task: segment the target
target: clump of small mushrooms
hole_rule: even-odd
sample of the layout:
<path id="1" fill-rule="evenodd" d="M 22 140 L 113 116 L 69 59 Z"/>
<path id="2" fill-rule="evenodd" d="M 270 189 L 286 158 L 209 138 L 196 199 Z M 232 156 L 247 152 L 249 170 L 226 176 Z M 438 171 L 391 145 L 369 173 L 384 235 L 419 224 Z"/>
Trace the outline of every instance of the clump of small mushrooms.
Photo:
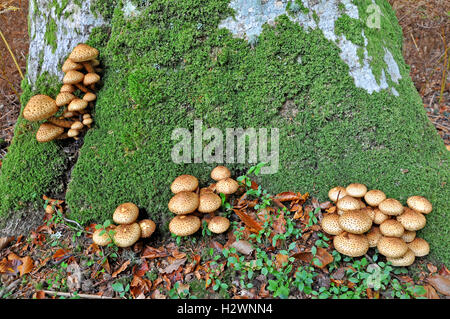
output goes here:
<path id="1" fill-rule="evenodd" d="M 199 181 L 195 176 L 189 175 L 181 175 L 174 179 L 170 188 L 174 195 L 170 200 L 168 204 L 169 210 L 176 215 L 169 223 L 169 229 L 171 233 L 177 236 L 188 236 L 193 234 L 201 228 L 201 217 L 207 214 L 208 218 L 204 218 L 208 224 L 208 229 L 213 233 L 219 234 L 227 231 L 230 226 L 230 221 L 225 217 L 216 215 L 217 210 L 222 206 L 222 198 L 217 194 L 221 193 L 226 196 L 234 193 L 238 190 L 239 186 L 238 182 L 232 178 L 230 170 L 224 166 L 217 166 L 211 172 L 211 178 L 217 183 L 213 183 L 206 187 L 200 188 Z"/>
<path id="2" fill-rule="evenodd" d="M 63 64 L 62 69 L 64 73 L 63 82 L 60 92 L 55 99 L 46 95 L 38 94 L 30 98 L 24 109 L 22 114 L 25 119 L 29 121 L 36 122 L 46 120 L 41 124 L 36 133 L 36 138 L 38 142 L 48 142 L 57 139 L 61 139 L 72 138 L 77 139 L 81 132 L 91 127 L 93 120 L 90 114 L 94 106 L 96 98 L 96 84 L 100 81 L 100 77 L 99 73 L 103 71 L 99 67 L 100 61 L 97 59 L 100 51 L 86 44 L 82 43 L 76 46 Z M 63 111 L 60 107 L 64 107 Z"/>
<path id="3" fill-rule="evenodd" d="M 113 242 L 117 246 L 123 248 L 133 246 L 140 238 L 149 238 L 154 232 L 156 228 L 156 224 L 150 219 L 145 219 L 138 221 L 139 209 L 134 203 L 128 202 L 120 205 L 116 208 L 112 216 L 113 220 L 117 225 L 112 224 L 105 229 L 103 227 L 95 230 L 93 234 L 93 242 L 100 246 L 105 246 Z"/>
<path id="4" fill-rule="evenodd" d="M 357 257 L 365 255 L 370 247 L 376 247 L 379 253 L 383 255 L 395 266 L 408 266 L 414 263 L 416 257 L 422 257 L 429 253 L 429 245 L 424 239 L 416 237 L 416 231 L 425 227 L 426 221 L 425 215 L 429 214 L 432 210 L 432 205 L 424 196 L 412 196 L 407 199 L 407 206 L 403 206 L 401 202 L 392 198 L 388 198 L 384 192 L 376 189 L 369 191 L 365 185 L 357 183 L 352 183 L 346 187 L 338 186 L 331 189 L 328 194 L 329 198 L 336 204 L 335 212 L 327 213 L 321 221 L 321 227 L 326 233 L 334 236 L 333 243 L 336 250 L 346 256 Z"/>

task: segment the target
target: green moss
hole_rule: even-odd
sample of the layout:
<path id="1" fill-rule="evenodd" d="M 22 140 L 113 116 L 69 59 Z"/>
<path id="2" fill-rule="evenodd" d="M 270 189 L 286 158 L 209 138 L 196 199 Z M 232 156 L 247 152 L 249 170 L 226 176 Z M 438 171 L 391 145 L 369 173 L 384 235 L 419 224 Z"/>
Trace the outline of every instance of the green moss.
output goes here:
<path id="1" fill-rule="evenodd" d="M 360 46 L 364 46 L 364 39 L 362 35 L 362 24 L 361 20 L 354 19 L 345 14 L 337 19 L 335 23 L 335 35 L 345 35 L 346 38 L 354 44 Z"/>
<path id="2" fill-rule="evenodd" d="M 63 0 L 59 1 L 57 0 L 53 0 L 53 1 L 50 5 L 50 7 L 54 7 L 56 15 L 58 18 L 61 17 L 62 13 L 67 6 L 70 0 Z"/>
<path id="3" fill-rule="evenodd" d="M 116 0 L 92 0 L 90 9 L 92 13 L 93 13 L 95 17 L 98 17 L 98 15 L 102 16 L 105 20 L 111 20 L 114 12 L 114 9 L 117 5 L 118 1 Z"/>
<path id="4" fill-rule="evenodd" d="M 57 45 L 56 41 L 57 37 L 56 33 L 57 29 L 57 26 L 55 20 L 51 18 L 49 18 L 49 19 L 44 36 L 44 38 L 47 44 L 48 44 L 52 47 L 52 51 L 53 53 L 56 51 Z"/>
<path id="5" fill-rule="evenodd" d="M 302 1 L 300 0 L 289 1 L 286 7 L 286 11 L 291 15 L 294 15 L 300 12 L 304 14 L 308 14 L 310 10 L 306 7 L 304 5 Z"/>

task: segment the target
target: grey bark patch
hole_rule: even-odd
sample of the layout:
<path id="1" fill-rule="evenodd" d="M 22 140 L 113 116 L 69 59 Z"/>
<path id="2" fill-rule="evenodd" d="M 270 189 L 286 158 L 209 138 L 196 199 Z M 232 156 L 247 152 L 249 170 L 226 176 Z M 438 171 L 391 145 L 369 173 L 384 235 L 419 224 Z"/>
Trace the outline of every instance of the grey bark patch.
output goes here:
<path id="1" fill-rule="evenodd" d="M 14 211 L 13 213 L 9 214 L 9 218 L 3 221 L 0 227 L 0 237 L 5 236 L 12 236 L 17 237 L 21 235 L 28 235 L 30 232 L 43 224 L 44 213 L 43 210 L 37 210 L 31 207 L 27 207 L 18 211 Z"/>

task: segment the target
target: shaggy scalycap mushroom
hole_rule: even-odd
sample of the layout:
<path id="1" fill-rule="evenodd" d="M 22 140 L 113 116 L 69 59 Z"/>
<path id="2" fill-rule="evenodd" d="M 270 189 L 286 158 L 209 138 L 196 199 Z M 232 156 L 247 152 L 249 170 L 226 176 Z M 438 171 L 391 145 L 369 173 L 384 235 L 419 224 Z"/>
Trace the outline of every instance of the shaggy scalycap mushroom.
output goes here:
<path id="1" fill-rule="evenodd" d="M 424 214 L 429 214 L 432 210 L 432 205 L 425 197 L 421 196 L 412 196 L 407 199 L 407 205 L 412 209 L 417 212 Z"/>
<path id="2" fill-rule="evenodd" d="M 404 230 L 405 230 L 401 223 L 394 219 L 389 219 L 380 224 L 380 230 L 383 235 L 389 237 L 400 237 L 404 234 Z"/>
<path id="3" fill-rule="evenodd" d="M 375 207 L 379 205 L 380 203 L 386 199 L 386 197 L 385 193 L 380 190 L 369 190 L 364 196 L 364 198 L 367 204 L 373 207 Z"/>
<path id="4" fill-rule="evenodd" d="M 86 87 L 87 86 L 97 83 L 100 79 L 100 76 L 98 74 L 94 73 L 88 73 L 84 76 L 83 83 Z"/>
<path id="5" fill-rule="evenodd" d="M 381 202 L 378 207 L 382 213 L 392 216 L 397 216 L 403 213 L 404 208 L 402 204 L 397 200 L 392 198 L 388 198 Z"/>
<path id="6" fill-rule="evenodd" d="M 63 128 L 50 123 L 44 123 L 42 124 L 41 124 L 36 133 L 36 139 L 37 141 L 42 143 L 51 141 L 55 139 L 59 136 L 64 133 L 64 129 Z"/>
<path id="7" fill-rule="evenodd" d="M 50 97 L 46 95 L 39 94 L 30 98 L 23 111 L 23 116 L 26 120 L 31 121 L 38 121 L 46 119 L 52 116 L 57 112 L 59 108 L 57 105 L 55 100 Z"/>
<path id="8" fill-rule="evenodd" d="M 88 102 L 92 102 L 92 101 L 96 100 L 96 96 L 95 94 L 91 92 L 87 92 L 83 97 L 82 99 Z"/>
<path id="9" fill-rule="evenodd" d="M 413 264 L 415 260 L 415 256 L 414 252 L 410 249 L 408 249 L 406 253 L 402 256 L 398 258 L 394 258 L 386 257 L 387 261 L 391 262 L 393 266 L 400 267 L 405 267 L 409 266 Z"/>
<path id="10" fill-rule="evenodd" d="M 367 188 L 364 184 L 356 183 L 351 183 L 353 184 L 349 184 L 346 188 L 346 191 L 348 195 L 356 198 L 362 198 L 367 192 Z"/>
<path id="11" fill-rule="evenodd" d="M 70 102 L 68 106 L 68 111 L 81 111 L 85 109 L 88 105 L 88 102 L 84 100 L 77 98 L 76 98 Z"/>
<path id="12" fill-rule="evenodd" d="M 371 228 L 371 229 L 366 235 L 367 239 L 369 243 L 369 247 L 374 248 L 372 247 L 377 247 L 378 242 L 383 235 L 381 233 L 379 227 L 375 226 Z"/>
<path id="13" fill-rule="evenodd" d="M 371 219 L 373 221 L 375 217 L 375 209 L 371 207 L 365 207 L 360 209 L 360 212 L 363 212 L 367 214 Z"/>
<path id="14" fill-rule="evenodd" d="M 343 232 L 333 238 L 333 243 L 334 247 L 338 252 L 347 256 L 354 257 L 359 257 L 364 255 L 368 251 L 369 247 L 369 243 L 365 235 L 351 234 L 352 233 Z"/>
<path id="15" fill-rule="evenodd" d="M 430 247 L 428 243 L 428 242 L 421 238 L 416 237 L 412 242 L 407 243 L 408 248 L 413 251 L 416 257 L 422 257 L 428 255 L 430 251 Z"/>
<path id="16" fill-rule="evenodd" d="M 67 92 L 60 92 L 56 97 L 56 104 L 58 107 L 69 104 L 70 102 L 76 98 L 76 96 L 71 93 Z"/>
<path id="17" fill-rule="evenodd" d="M 416 235 L 416 233 L 415 231 L 411 231 L 405 230 L 405 231 L 401 238 L 403 240 L 407 243 L 411 242 L 415 239 Z"/>
<path id="18" fill-rule="evenodd" d="M 383 236 L 383 237 L 379 239 L 377 246 L 379 253 L 387 257 L 392 258 L 398 258 L 403 256 L 407 253 L 408 248 L 407 244 L 401 239 L 396 237 L 387 237 Z"/>
<path id="19" fill-rule="evenodd" d="M 70 128 L 74 122 L 70 120 L 61 119 L 53 117 L 50 117 L 47 121 L 50 123 L 60 127 L 66 128 Z"/>
<path id="20" fill-rule="evenodd" d="M 213 233 L 219 234 L 224 232 L 228 229 L 230 225 L 230 221 L 226 218 L 221 216 L 215 216 L 209 221 L 208 225 L 208 229 Z"/>
<path id="21" fill-rule="evenodd" d="M 236 192 L 238 190 L 239 186 L 238 182 L 231 178 L 226 178 L 221 180 L 216 183 L 216 192 L 225 194 L 226 195 L 232 194 Z"/>
<path id="22" fill-rule="evenodd" d="M 331 235 L 337 235 L 342 234 L 343 230 L 339 224 L 339 215 L 335 213 L 331 213 L 324 215 L 321 222 L 321 226 L 324 232 Z"/>
<path id="23" fill-rule="evenodd" d="M 328 196 L 333 202 L 337 202 L 340 199 L 347 195 L 348 195 L 344 187 L 340 186 L 337 186 L 329 190 L 328 195 Z"/>
<path id="24" fill-rule="evenodd" d="M 82 62 L 87 61 L 98 58 L 99 51 L 96 49 L 86 44 L 82 43 L 80 44 L 79 44 L 74 48 L 69 56 L 69 59 L 75 62 Z"/>
<path id="25" fill-rule="evenodd" d="M 231 173 L 229 169 L 227 167 L 223 166 L 217 166 L 212 170 L 210 175 L 213 180 L 218 181 L 222 180 L 223 179 L 231 177 Z"/>
<path id="26" fill-rule="evenodd" d="M 168 203 L 168 207 L 170 211 L 178 215 L 189 214 L 193 212 L 198 208 L 199 204 L 199 195 L 193 192 L 181 191 L 173 196 Z"/>
<path id="27" fill-rule="evenodd" d="M 68 93 L 72 93 L 76 91 L 75 87 L 73 85 L 69 84 L 63 84 L 60 90 L 60 93 L 64 93 L 64 92 Z"/>
<path id="28" fill-rule="evenodd" d="M 133 223 L 137 220 L 139 213 L 139 209 L 134 203 L 128 202 L 129 203 L 124 203 L 119 205 L 115 210 L 113 214 L 113 221 L 118 224 L 129 224 Z"/>
<path id="29" fill-rule="evenodd" d="M 119 247 L 125 248 L 131 246 L 139 240 L 141 236 L 141 229 L 138 223 L 131 223 L 133 224 L 128 224 L 118 225 L 115 229 L 115 233 L 113 237 L 114 243 Z"/>
<path id="30" fill-rule="evenodd" d="M 178 215 L 171 220 L 169 224 L 169 229 L 171 233 L 177 236 L 188 236 L 193 234 L 199 230 L 201 225 L 201 221 L 197 216 L 193 215 Z"/>
<path id="31" fill-rule="evenodd" d="M 198 188 L 199 182 L 197 178 L 194 176 L 185 174 L 177 177 L 172 183 L 170 188 L 171 188 L 172 193 L 176 194 L 183 191 L 193 192 Z"/>
<path id="32" fill-rule="evenodd" d="M 399 216 L 396 217 L 397 221 L 401 223 L 406 230 L 412 231 L 416 231 L 421 229 L 425 227 L 426 223 L 426 219 L 425 216 L 420 213 L 408 208 L 405 208 L 405 210 L 403 214 Z"/>
<path id="33" fill-rule="evenodd" d="M 202 213 L 210 213 L 214 212 L 220 208 L 222 203 L 221 197 L 216 194 L 211 192 L 208 193 L 200 194 L 199 201 L 198 211 Z"/>
<path id="34" fill-rule="evenodd" d="M 62 70 L 65 74 L 66 73 L 71 70 L 79 70 L 83 68 L 84 67 L 80 64 L 75 62 L 70 59 L 65 59 L 67 60 L 63 63 Z"/>
<path id="35" fill-rule="evenodd" d="M 104 228 L 96 229 L 93 234 L 92 238 L 94 243 L 98 245 L 99 246 L 105 246 L 111 243 L 112 241 L 110 236 L 108 233 L 109 231 L 114 230 L 116 226 L 114 225 L 112 225 L 108 227 L 107 226 L 106 231 Z"/>
<path id="36" fill-rule="evenodd" d="M 355 210 L 360 208 L 359 200 L 348 195 L 347 195 L 337 201 L 337 208 L 340 210 L 346 211 Z"/>
<path id="37" fill-rule="evenodd" d="M 156 228 L 156 224 L 152 220 L 148 219 L 145 219 L 138 222 L 138 223 L 141 229 L 141 238 L 147 238 L 151 236 L 154 232 Z"/>
<path id="38" fill-rule="evenodd" d="M 372 219 L 364 212 L 357 210 L 352 211 L 348 211 L 343 213 L 339 218 L 339 224 L 344 231 L 354 234 L 362 234 L 370 230 L 372 223 Z"/>
<path id="39" fill-rule="evenodd" d="M 67 72 L 63 78 L 63 83 L 66 84 L 76 84 L 82 82 L 84 78 L 84 74 L 78 71 L 72 70 L 71 70 Z"/>
<path id="40" fill-rule="evenodd" d="M 374 215 L 373 222 L 376 224 L 380 224 L 384 222 L 385 220 L 389 219 L 389 216 L 383 213 L 377 208 L 374 209 L 375 214 Z"/>

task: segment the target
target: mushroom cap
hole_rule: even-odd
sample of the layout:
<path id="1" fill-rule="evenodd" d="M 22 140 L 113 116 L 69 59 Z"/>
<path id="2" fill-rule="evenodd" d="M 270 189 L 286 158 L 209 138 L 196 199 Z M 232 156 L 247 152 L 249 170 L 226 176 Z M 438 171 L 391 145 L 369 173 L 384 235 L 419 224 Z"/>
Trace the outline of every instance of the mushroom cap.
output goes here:
<path id="1" fill-rule="evenodd" d="M 170 211 L 178 215 L 189 214 L 193 212 L 198 208 L 199 204 L 199 195 L 193 192 L 181 191 L 173 196 L 168 203 L 168 207 Z"/>
<path id="2" fill-rule="evenodd" d="M 119 247 L 125 248 L 131 246 L 139 240 L 141 236 L 141 229 L 138 223 L 134 223 L 130 224 L 126 224 L 118 225 L 115 229 L 115 233 L 113 237 L 114 243 Z"/>
<path id="3" fill-rule="evenodd" d="M 91 118 L 87 118 L 83 120 L 82 123 L 84 125 L 89 125 L 93 123 L 93 119 Z"/>
<path id="4" fill-rule="evenodd" d="M 88 106 L 88 102 L 84 100 L 78 98 L 74 98 L 69 104 L 68 107 L 68 111 L 79 111 L 83 110 Z"/>
<path id="5" fill-rule="evenodd" d="M 379 205 L 380 203 L 386 199 L 386 197 L 385 193 L 380 190 L 378 190 L 374 189 L 376 190 L 371 190 L 367 192 L 364 196 L 364 198 L 367 204 L 373 207 L 375 207 Z"/>
<path id="6" fill-rule="evenodd" d="M 338 200 L 338 199 L 342 198 L 347 195 L 348 195 L 344 187 L 340 186 L 337 186 L 329 190 L 328 195 L 328 196 L 333 202 L 337 202 Z"/>
<path id="7" fill-rule="evenodd" d="M 337 202 L 337 208 L 344 211 L 355 210 L 360 208 L 360 204 L 358 200 L 358 199 L 352 197 L 348 195 L 347 195 L 342 198 L 340 198 Z"/>
<path id="8" fill-rule="evenodd" d="M 365 208 L 368 206 L 363 202 L 365 201 L 363 201 L 359 198 L 358 197 L 359 209 Z"/>
<path id="9" fill-rule="evenodd" d="M 375 209 L 371 207 L 363 207 L 365 208 L 361 208 L 360 211 L 366 213 L 371 219 L 373 221 L 375 217 Z"/>
<path id="10" fill-rule="evenodd" d="M 70 137 L 75 137 L 79 135 L 79 130 L 73 129 L 69 129 L 67 133 L 67 136 Z"/>
<path id="11" fill-rule="evenodd" d="M 94 73 L 88 73 L 84 76 L 83 83 L 85 86 L 89 86 L 89 85 L 97 83 L 100 80 L 100 76 L 98 74 Z"/>
<path id="12" fill-rule="evenodd" d="M 362 198 L 367 192 L 367 188 L 364 184 L 356 183 L 351 183 L 353 184 L 349 184 L 346 188 L 346 191 L 348 195 L 353 197 L 356 198 Z"/>
<path id="13" fill-rule="evenodd" d="M 425 214 L 429 214 L 432 210 L 432 205 L 425 197 L 421 196 L 412 196 L 407 199 L 407 205 L 412 209 L 420 213 Z"/>
<path id="14" fill-rule="evenodd" d="M 384 222 L 385 220 L 389 219 L 389 216 L 383 213 L 380 209 L 376 208 L 374 210 L 375 213 L 373 221 L 376 224 L 380 224 Z"/>
<path id="15" fill-rule="evenodd" d="M 352 211 L 347 211 L 342 214 L 339 218 L 339 224 L 344 231 L 354 234 L 362 234 L 370 230 L 372 224 L 372 220 L 366 213 L 359 210 L 354 210 Z"/>
<path id="16" fill-rule="evenodd" d="M 92 238 L 94 243 L 98 245 L 99 246 L 105 246 L 111 243 L 112 242 L 111 238 L 108 234 L 107 232 L 111 230 L 114 230 L 116 226 L 114 225 L 110 225 L 110 226 L 106 228 L 106 231 L 104 228 L 96 229 L 93 234 Z M 103 234 L 99 234 L 102 233 L 103 231 Z"/>
<path id="17" fill-rule="evenodd" d="M 156 228 L 156 226 L 155 222 L 149 219 L 144 219 L 138 222 L 138 223 L 141 229 L 141 238 L 147 238 L 151 236 L 154 232 Z"/>
<path id="18" fill-rule="evenodd" d="M 194 176 L 185 174 L 177 177 L 172 183 L 170 188 L 171 188 L 172 193 L 176 194 L 182 191 L 193 192 L 198 188 L 199 182 L 197 178 Z"/>
<path id="19" fill-rule="evenodd" d="M 408 243 L 412 242 L 415 238 L 416 237 L 416 233 L 415 231 L 411 231 L 405 230 L 405 231 L 401 238 L 403 240 L 407 243 Z"/>
<path id="20" fill-rule="evenodd" d="M 172 234 L 179 236 L 188 236 L 193 234 L 199 230 L 201 225 L 200 218 L 194 215 L 178 215 L 171 220 L 169 224 L 169 229 Z"/>
<path id="21" fill-rule="evenodd" d="M 379 253 L 387 257 L 392 258 L 398 258 L 403 256 L 407 253 L 408 248 L 407 244 L 401 239 L 397 237 L 386 237 L 384 236 L 379 239 L 377 246 Z"/>
<path id="22" fill-rule="evenodd" d="M 396 217 L 397 221 L 399 221 L 403 226 L 406 230 L 412 231 L 416 231 L 421 229 L 425 227 L 426 223 L 426 219 L 425 216 L 420 213 L 408 208 L 405 208 L 405 210 L 403 214 L 399 216 Z"/>
<path id="23" fill-rule="evenodd" d="M 94 59 L 98 57 L 99 51 L 96 49 L 86 44 L 82 43 L 80 43 L 73 49 L 68 58 L 75 62 L 81 62 L 88 61 Z"/>
<path id="24" fill-rule="evenodd" d="M 391 262 L 393 266 L 401 267 L 405 267 L 409 266 L 413 264 L 415 260 L 415 256 L 414 252 L 410 249 L 408 249 L 406 253 L 402 256 L 397 258 L 393 258 L 387 257 L 387 261 Z"/>
<path id="25" fill-rule="evenodd" d="M 67 58 L 63 64 L 62 69 L 62 70 L 65 74 L 66 73 L 71 70 L 79 70 L 83 68 L 84 67 L 80 64 L 79 64 L 68 58 L 68 60 Z"/>
<path id="26" fill-rule="evenodd" d="M 66 84 L 76 84 L 81 82 L 84 78 L 84 74 L 78 71 L 72 70 L 71 70 L 67 72 L 63 78 L 63 83 Z"/>
<path id="27" fill-rule="evenodd" d="M 387 237 L 400 237 L 404 234 L 404 230 L 405 230 L 401 223 L 394 219 L 389 219 L 380 224 L 380 230 L 383 235 Z"/>
<path id="28" fill-rule="evenodd" d="M 73 123 L 70 128 L 72 129 L 79 130 L 80 130 L 84 127 L 83 123 L 79 121 L 77 121 L 73 122 Z"/>
<path id="29" fill-rule="evenodd" d="M 30 98 L 23 111 L 23 116 L 26 120 L 31 121 L 38 121 L 46 119 L 52 116 L 57 112 L 59 108 L 57 105 L 55 100 L 50 97 L 46 95 L 39 94 Z"/>
<path id="30" fill-rule="evenodd" d="M 87 94 L 86 92 L 82 99 L 88 102 L 92 102 L 92 101 L 96 100 L 96 94 L 95 94 L 91 92 L 87 92 Z"/>
<path id="31" fill-rule="evenodd" d="M 381 232 L 380 231 L 379 227 L 375 226 L 373 226 L 369 232 L 366 235 L 367 238 L 369 243 L 369 247 L 377 247 L 378 242 L 381 237 L 383 236 Z"/>
<path id="32" fill-rule="evenodd" d="M 213 180 L 218 181 L 222 180 L 223 179 L 231 177 L 231 173 L 229 169 L 227 167 L 223 166 L 216 166 L 211 172 L 210 176 Z"/>
<path id="33" fill-rule="evenodd" d="M 392 198 L 388 198 L 381 202 L 378 206 L 378 207 L 384 214 L 393 216 L 397 216 L 403 213 L 404 208 L 402 204 L 397 200 Z"/>
<path id="34" fill-rule="evenodd" d="M 64 84 L 61 86 L 60 93 L 66 92 L 69 93 L 72 93 L 76 91 L 75 87 L 73 85 L 69 84 Z"/>
<path id="35" fill-rule="evenodd" d="M 70 120 L 56 118 L 54 117 L 50 117 L 47 121 L 50 123 L 60 127 L 66 128 L 70 128 L 74 122 Z"/>
<path id="36" fill-rule="evenodd" d="M 224 178 L 226 179 L 219 180 L 216 184 L 216 192 L 225 194 L 226 195 L 235 193 L 238 190 L 239 186 L 238 182 L 231 178 Z"/>
<path id="37" fill-rule="evenodd" d="M 331 213 L 324 215 L 321 222 L 321 226 L 324 232 L 331 235 L 337 235 L 342 234 L 343 230 L 339 224 L 339 215 L 335 213 Z"/>
<path id="38" fill-rule="evenodd" d="M 42 143 L 51 141 L 55 139 L 59 136 L 64 133 L 64 128 L 55 125 L 50 123 L 44 123 L 42 124 L 41 124 L 36 133 L 36 139 L 37 141 Z"/>
<path id="39" fill-rule="evenodd" d="M 69 104 L 70 102 L 76 98 L 76 96 L 71 93 L 67 92 L 60 92 L 56 97 L 56 104 L 58 107 Z"/>
<path id="40" fill-rule="evenodd" d="M 139 209 L 134 203 L 128 202 L 126 203 L 120 204 L 115 210 L 113 214 L 113 221 L 118 224 L 129 224 L 133 223 L 137 220 L 139 213 Z"/>
<path id="41" fill-rule="evenodd" d="M 230 225 L 230 221 L 225 217 L 219 216 L 215 216 L 209 221 L 208 225 L 208 229 L 213 233 L 219 234 L 224 232 L 228 229 Z"/>
<path id="42" fill-rule="evenodd" d="M 408 248 L 413 251 L 414 255 L 418 257 L 422 257 L 428 255 L 430 251 L 430 247 L 428 243 L 428 242 L 421 238 L 417 237 L 412 241 L 408 243 L 407 244 Z"/>
<path id="43" fill-rule="evenodd" d="M 204 188 L 200 188 L 199 194 L 200 196 L 207 193 L 214 193 L 214 190 L 209 187 L 202 187 Z"/>
<path id="44" fill-rule="evenodd" d="M 354 257 L 358 257 L 364 255 L 368 251 L 369 247 L 369 243 L 365 235 L 353 234 L 347 232 L 343 232 L 333 238 L 333 243 L 334 247 L 338 252 L 347 256 Z"/>
<path id="45" fill-rule="evenodd" d="M 206 192 L 208 193 L 201 194 L 199 197 L 199 202 L 198 211 L 202 213 L 210 213 L 215 211 L 221 207 L 222 203 L 221 197 L 216 194 L 211 192 Z"/>

